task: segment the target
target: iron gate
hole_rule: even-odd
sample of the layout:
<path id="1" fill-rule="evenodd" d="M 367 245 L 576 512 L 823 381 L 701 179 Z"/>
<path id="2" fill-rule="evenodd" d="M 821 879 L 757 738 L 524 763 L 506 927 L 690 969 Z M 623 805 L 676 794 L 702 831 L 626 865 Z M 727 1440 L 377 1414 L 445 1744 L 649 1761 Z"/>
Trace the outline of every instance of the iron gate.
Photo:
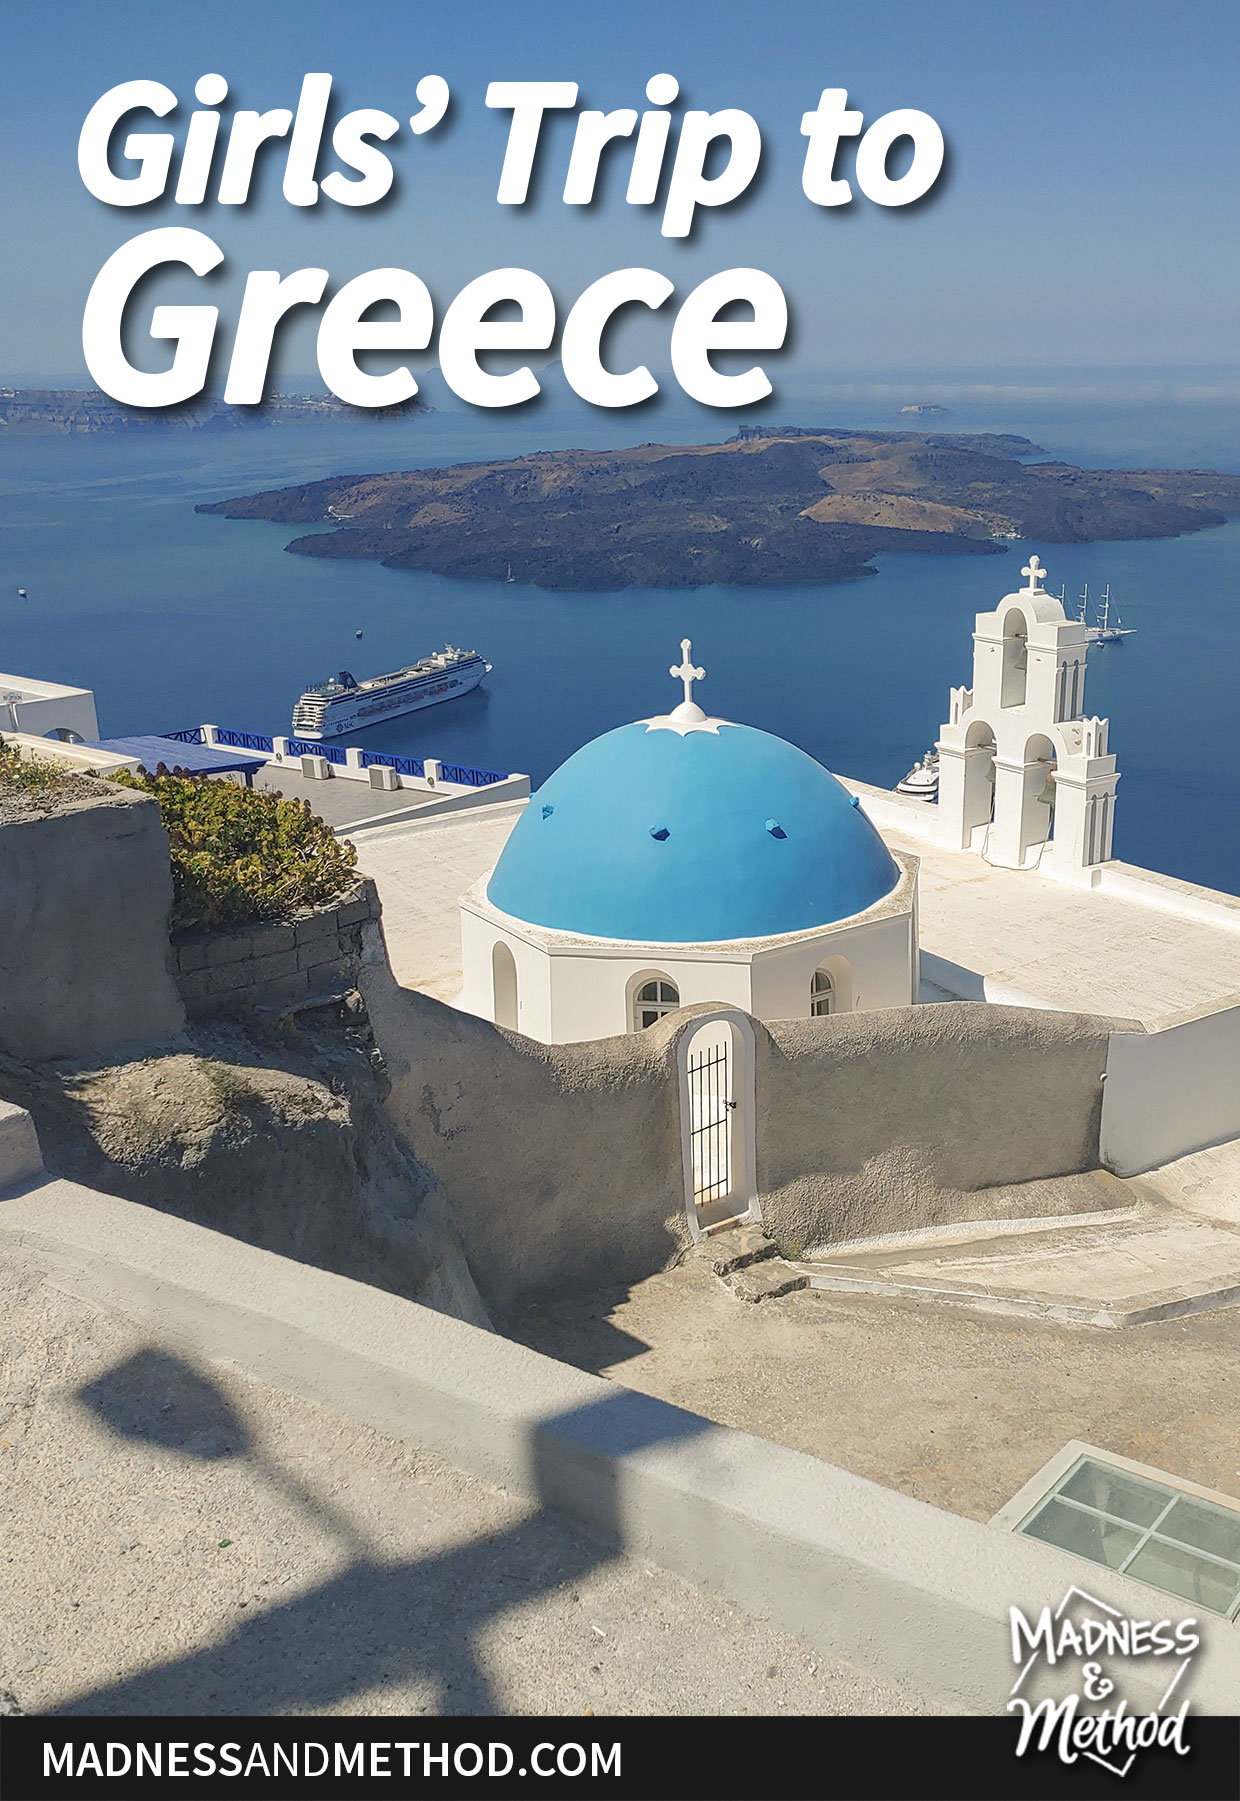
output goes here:
<path id="1" fill-rule="evenodd" d="M 733 1112 L 736 1105 L 731 1088 L 732 1077 L 729 1044 L 725 1041 L 690 1051 L 687 1068 L 690 1110 L 690 1132 L 694 1201 L 699 1207 L 728 1199 L 732 1189 L 732 1146 Z"/>

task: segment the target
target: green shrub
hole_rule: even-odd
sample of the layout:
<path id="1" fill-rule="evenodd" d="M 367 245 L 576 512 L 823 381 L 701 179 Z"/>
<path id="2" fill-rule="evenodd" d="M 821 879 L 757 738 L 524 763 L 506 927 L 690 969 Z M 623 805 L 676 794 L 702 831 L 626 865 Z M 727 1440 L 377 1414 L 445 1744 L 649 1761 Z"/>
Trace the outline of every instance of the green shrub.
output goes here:
<path id="1" fill-rule="evenodd" d="M 305 802 L 285 799 L 269 791 L 245 788 L 229 781 L 173 775 L 147 776 L 120 772 L 112 779 L 154 795 L 170 840 L 174 887 L 173 930 L 225 927 L 286 916 L 301 908 L 325 903 L 346 889 L 354 878 L 357 854 L 350 844 L 339 842 Z"/>
<path id="2" fill-rule="evenodd" d="M 52 794 L 74 787 L 81 779 L 81 772 L 49 757 L 24 757 L 16 746 L 9 744 L 0 736 L 0 788 L 24 796 L 35 796 Z"/>

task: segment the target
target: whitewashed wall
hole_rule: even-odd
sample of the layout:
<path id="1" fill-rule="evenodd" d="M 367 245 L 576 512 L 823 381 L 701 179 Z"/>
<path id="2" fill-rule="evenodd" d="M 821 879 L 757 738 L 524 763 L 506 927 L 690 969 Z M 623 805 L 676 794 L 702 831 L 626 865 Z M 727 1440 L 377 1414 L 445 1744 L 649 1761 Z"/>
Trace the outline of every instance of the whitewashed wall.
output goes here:
<path id="1" fill-rule="evenodd" d="M 0 673 L 0 731 L 26 732 L 35 736 L 52 738 L 60 731 L 71 731 L 84 741 L 97 741 L 99 734 L 94 698 L 91 691 Z"/>
<path id="2" fill-rule="evenodd" d="M 1100 1134 L 1100 1160 L 1119 1175 L 1136 1175 L 1204 1147 L 1240 1136 L 1240 996 L 1235 1005 L 1190 1016 L 1153 1033 L 1116 1032 L 1110 1035 Z"/>

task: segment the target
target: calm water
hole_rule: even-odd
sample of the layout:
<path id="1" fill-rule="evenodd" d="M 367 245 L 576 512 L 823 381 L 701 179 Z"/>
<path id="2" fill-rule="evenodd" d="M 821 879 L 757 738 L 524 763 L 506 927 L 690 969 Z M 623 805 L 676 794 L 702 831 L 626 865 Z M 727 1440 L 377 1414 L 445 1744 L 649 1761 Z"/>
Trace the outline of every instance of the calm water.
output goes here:
<path id="1" fill-rule="evenodd" d="M 731 435 L 732 420 L 635 422 L 578 413 L 499 421 L 443 412 L 409 424 L 320 424 L 223 435 L 0 443 L 0 668 L 94 688 L 104 734 L 165 730 L 206 721 L 245 729 L 283 731 L 300 688 L 342 667 L 365 677 L 452 641 L 484 652 L 495 671 L 474 695 L 365 733 L 366 745 L 543 776 L 582 742 L 605 728 L 666 708 L 679 694 L 666 672 L 686 634 L 710 676 L 701 697 L 711 710 L 788 736 L 835 769 L 890 786 L 935 737 L 953 684 L 969 681 L 972 617 L 1019 583 L 1019 565 L 1037 548 L 1054 591 L 1110 588 L 1135 638 L 1090 653 L 1087 709 L 1110 717 L 1121 770 L 1115 854 L 1212 885 L 1240 891 L 1240 737 L 1235 672 L 1240 662 L 1240 522 L 1175 541 L 1077 546 L 1015 545 L 994 558 L 884 557 L 877 578 L 835 586 L 563 595 L 505 583 L 461 581 L 284 555 L 293 529 L 195 516 L 195 502 L 331 474 L 435 464 L 559 445 L 689 442 Z M 1215 404 L 953 413 L 942 428 L 1021 430 L 1057 455 L 1098 465 L 1240 467 L 1240 418 Z M 892 414 L 785 407 L 788 417 L 894 425 Z"/>

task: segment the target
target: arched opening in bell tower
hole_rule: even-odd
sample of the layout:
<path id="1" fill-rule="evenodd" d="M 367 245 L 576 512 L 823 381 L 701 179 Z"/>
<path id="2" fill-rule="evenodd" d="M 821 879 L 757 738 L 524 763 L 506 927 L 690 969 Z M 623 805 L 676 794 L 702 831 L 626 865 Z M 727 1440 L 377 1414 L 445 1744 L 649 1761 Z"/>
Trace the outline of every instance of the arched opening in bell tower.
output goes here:
<path id="1" fill-rule="evenodd" d="M 967 833 L 980 826 L 988 826 L 993 819 L 995 803 L 995 767 L 996 741 L 992 728 L 984 720 L 976 720 L 969 726 L 965 740 L 966 757 L 964 771 L 963 824 Z"/>
<path id="2" fill-rule="evenodd" d="M 1057 751 L 1050 738 L 1042 734 L 1036 734 L 1027 741 L 1024 757 L 1025 771 L 1020 842 L 1021 853 L 1030 848 L 1048 842 L 1052 836 L 1054 824 Z"/>
<path id="3" fill-rule="evenodd" d="M 1028 654 L 1027 649 L 1027 623 L 1022 609 L 1013 607 L 1008 610 L 1003 623 L 1003 657 L 1000 701 L 1003 709 L 1025 705 L 1027 686 Z"/>

